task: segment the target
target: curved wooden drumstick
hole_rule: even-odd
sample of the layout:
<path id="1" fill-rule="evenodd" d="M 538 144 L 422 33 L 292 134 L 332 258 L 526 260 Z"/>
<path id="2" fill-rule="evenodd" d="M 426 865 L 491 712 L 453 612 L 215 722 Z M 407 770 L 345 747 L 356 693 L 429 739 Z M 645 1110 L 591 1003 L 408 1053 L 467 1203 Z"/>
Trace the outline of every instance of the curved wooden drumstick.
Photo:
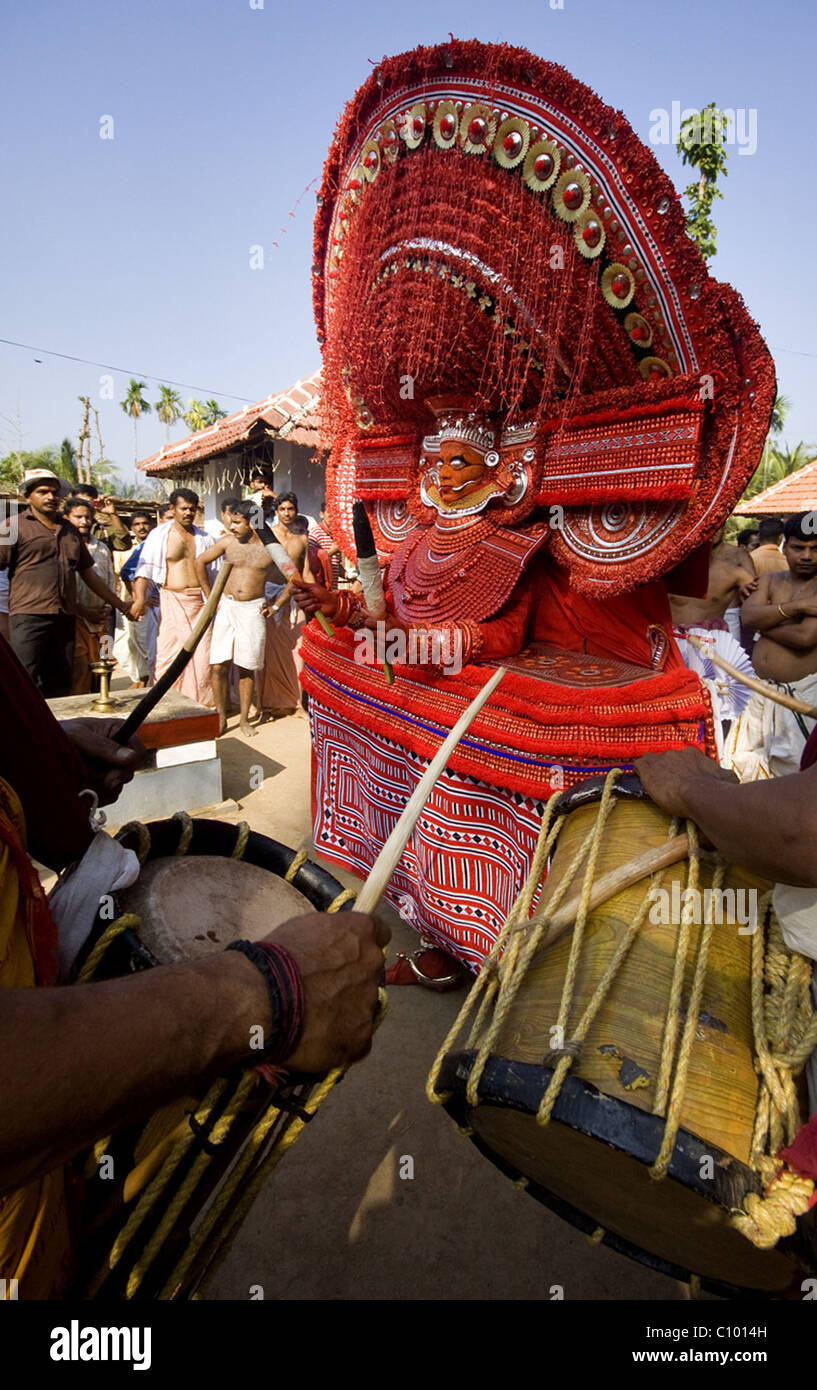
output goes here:
<path id="1" fill-rule="evenodd" d="M 726 659 L 710 650 L 701 640 L 688 632 L 684 634 L 687 641 L 715 665 L 722 669 L 735 680 L 767 698 L 795 712 L 817 720 L 817 709 L 796 698 L 778 691 L 760 679 L 746 675 Z"/>
<path id="2" fill-rule="evenodd" d="M 687 834 L 680 834 L 628 861 L 603 875 L 595 884 L 591 892 L 588 907 L 588 914 L 619 893 L 660 870 L 684 861 L 689 854 L 689 842 Z M 548 930 L 535 955 L 535 960 L 556 940 L 572 927 L 576 919 L 583 889 L 580 883 L 553 914 Z M 543 918 L 540 912 L 523 925 L 527 927 L 536 925 Z"/>
<path id="3" fill-rule="evenodd" d="M 167 669 L 154 685 L 136 705 L 122 726 L 113 736 L 114 742 L 122 745 L 126 744 L 154 707 L 179 677 L 191 658 L 213 618 L 221 596 L 232 568 L 232 564 L 224 560 L 209 595 L 189 636 Z"/>
<path id="4" fill-rule="evenodd" d="M 505 675 L 507 670 L 500 666 L 461 716 L 439 749 L 414 791 L 379 854 L 354 904 L 355 911 L 370 913 L 374 910 L 387 888 L 416 823 L 433 789 L 457 744 Z"/>

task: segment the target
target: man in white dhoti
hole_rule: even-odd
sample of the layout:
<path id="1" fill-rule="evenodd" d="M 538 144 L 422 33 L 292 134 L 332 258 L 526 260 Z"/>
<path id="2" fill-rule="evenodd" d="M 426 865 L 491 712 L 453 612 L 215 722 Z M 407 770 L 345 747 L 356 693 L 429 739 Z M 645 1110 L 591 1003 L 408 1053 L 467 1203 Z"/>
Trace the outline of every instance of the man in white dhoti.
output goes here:
<path id="1" fill-rule="evenodd" d="M 251 501 L 234 503 L 229 522 L 229 534 L 201 553 L 195 563 L 197 580 L 205 596 L 210 593 L 206 567 L 222 558 L 233 566 L 213 624 L 210 656 L 212 684 L 220 717 L 219 734 L 226 732 L 229 669 L 232 662 L 238 672 L 240 716 L 240 732 L 248 737 L 255 733 L 248 720 L 256 671 L 263 669 L 266 633 L 264 586 L 267 574 L 273 565 L 273 560 L 250 522 L 257 509 Z"/>
<path id="2" fill-rule="evenodd" d="M 786 521 L 783 553 L 788 565 L 787 571 L 762 574 L 757 587 L 742 606 L 742 623 L 759 634 L 753 653 L 754 669 L 762 679 L 811 706 L 817 708 L 817 513 L 803 513 Z M 796 772 L 804 746 L 817 721 L 805 715 L 793 712 L 761 696 L 754 694 L 732 732 L 728 747 L 734 769 L 743 782 Z"/>

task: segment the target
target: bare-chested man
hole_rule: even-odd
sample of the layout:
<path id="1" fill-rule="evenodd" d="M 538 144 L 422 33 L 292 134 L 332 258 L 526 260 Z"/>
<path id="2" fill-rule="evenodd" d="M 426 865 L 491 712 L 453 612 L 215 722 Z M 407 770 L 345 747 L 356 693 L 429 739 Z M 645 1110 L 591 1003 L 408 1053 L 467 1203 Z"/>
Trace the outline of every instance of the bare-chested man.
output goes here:
<path id="1" fill-rule="evenodd" d="M 279 717 L 297 712 L 300 707 L 301 695 L 298 677 L 299 663 L 298 649 L 305 618 L 292 602 L 291 565 L 308 584 L 314 582 L 308 555 L 308 536 L 306 531 L 292 529 L 298 518 L 298 502 L 294 493 L 288 492 L 278 497 L 277 512 L 271 529 L 275 538 L 272 548 L 273 558 L 277 547 L 283 547 L 289 557 L 285 573 L 275 564 L 268 577 L 266 591 L 269 602 L 265 661 L 258 679 L 258 705 L 263 717 Z"/>
<path id="2" fill-rule="evenodd" d="M 714 535 L 710 560 L 707 594 L 703 599 L 670 594 L 670 603 L 675 625 L 688 628 L 722 626 L 740 641 L 739 624 L 731 625 L 726 615 L 729 610 L 737 610 L 741 597 L 747 595 L 757 580 L 754 564 L 748 551 L 742 547 L 729 544 L 723 539 L 724 527 Z"/>
<path id="3" fill-rule="evenodd" d="M 741 617 L 746 627 L 760 634 L 753 651 L 753 663 L 758 675 L 812 706 L 817 705 L 817 513 L 809 512 L 791 518 L 785 523 L 783 555 L 789 568 L 784 572 L 770 572 L 761 576 L 756 588 L 743 605 Z M 759 695 L 753 697 L 741 721 L 742 735 L 733 764 L 742 780 L 797 771 L 804 743 L 816 721 L 787 710 Z"/>
<path id="4" fill-rule="evenodd" d="M 196 493 L 187 488 L 179 488 L 171 492 L 172 518 L 153 529 L 145 541 L 133 581 L 135 599 L 131 613 L 132 618 L 140 617 L 146 610 L 148 580 L 160 587 L 160 612 L 156 654 L 156 679 L 161 676 L 189 635 L 204 603 L 196 571 L 196 557 L 210 546 L 210 537 L 193 524 L 199 499 Z M 174 688 L 193 699 L 212 708 L 214 704 L 210 673 L 210 633 L 208 629 Z"/>
<path id="5" fill-rule="evenodd" d="M 196 558 L 197 579 L 205 596 L 210 593 L 205 566 L 221 557 L 233 566 L 213 624 L 210 656 L 212 683 L 220 718 L 219 733 L 226 733 L 229 672 L 231 661 L 236 665 L 239 685 L 240 731 L 245 736 L 255 735 L 249 719 L 255 673 L 263 668 L 266 632 L 265 580 L 275 563 L 251 523 L 258 509 L 252 501 L 233 502 L 229 522 L 229 533 Z"/>

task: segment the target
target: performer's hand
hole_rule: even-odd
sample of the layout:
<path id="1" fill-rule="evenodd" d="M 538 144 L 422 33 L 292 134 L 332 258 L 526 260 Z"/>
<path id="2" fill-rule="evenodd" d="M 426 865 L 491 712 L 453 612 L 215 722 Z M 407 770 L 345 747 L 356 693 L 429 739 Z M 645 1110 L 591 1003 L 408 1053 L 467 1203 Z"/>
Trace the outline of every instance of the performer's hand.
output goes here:
<path id="1" fill-rule="evenodd" d="M 287 1061 L 287 1066 L 299 1071 L 317 1073 L 358 1060 L 367 1054 L 371 1047 L 378 986 L 384 967 L 383 949 L 392 935 L 387 926 L 368 915 L 349 912 L 332 915 L 315 913 L 287 922 L 270 935 L 270 941 L 287 949 L 296 961 L 304 983 L 305 1017 L 301 1040 L 296 1051 Z"/>
<path id="2" fill-rule="evenodd" d="M 659 754 L 648 754 L 635 760 L 634 769 L 648 795 L 659 807 L 672 816 L 684 818 L 690 815 L 684 793 L 691 782 L 699 782 L 703 779 L 731 782 L 738 785 L 738 779 L 734 773 L 724 768 L 696 748 L 688 747 Z"/>
<path id="3" fill-rule="evenodd" d="M 135 771 L 144 762 L 146 751 L 137 738 L 132 738 L 128 746 L 119 746 L 112 738 L 124 721 L 115 719 L 80 718 L 61 722 L 61 727 L 72 742 L 82 762 L 88 786 L 97 793 L 101 805 L 108 805 L 116 800 L 125 784 L 131 780 Z"/>
<path id="4" fill-rule="evenodd" d="M 291 583 L 293 594 L 299 607 L 311 618 L 319 611 L 331 620 L 337 611 L 337 596 L 320 584 L 308 584 L 299 579 L 291 579 Z"/>

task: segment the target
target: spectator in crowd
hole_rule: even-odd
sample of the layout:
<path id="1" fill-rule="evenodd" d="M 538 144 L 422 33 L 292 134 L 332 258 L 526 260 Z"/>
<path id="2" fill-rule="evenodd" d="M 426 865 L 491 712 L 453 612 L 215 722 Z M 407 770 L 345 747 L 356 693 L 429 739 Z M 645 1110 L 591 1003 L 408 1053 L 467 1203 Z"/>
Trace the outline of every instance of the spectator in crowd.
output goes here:
<path id="1" fill-rule="evenodd" d="M 9 571 L 9 625 L 11 644 L 18 657 L 46 698 L 57 698 L 71 693 L 73 677 L 77 575 L 81 576 L 92 593 L 120 612 L 130 612 L 129 604 L 123 603 L 95 570 L 94 563 L 80 534 L 60 513 L 61 480 L 50 469 L 27 470 L 21 488 L 28 506 L 0 530 L 0 568 Z"/>
<path id="2" fill-rule="evenodd" d="M 309 565 L 318 582 L 330 590 L 337 589 L 341 556 L 340 548 L 332 536 L 330 523 L 327 511 L 327 504 L 325 496 L 321 502 L 318 521 L 310 525 L 308 532 L 308 543 Z"/>
<path id="3" fill-rule="evenodd" d="M 220 509 L 220 518 L 202 522 L 202 528 L 210 539 L 211 543 L 215 543 L 230 534 L 230 523 L 233 512 L 239 507 L 241 498 L 231 496 L 223 499 Z"/>
<path id="4" fill-rule="evenodd" d="M 789 518 L 785 525 L 783 554 L 787 567 L 786 572 L 769 571 L 761 576 L 756 589 L 742 605 L 742 622 L 759 635 L 751 656 L 758 676 L 811 707 L 817 705 L 817 535 L 812 512 Z M 732 766 L 743 782 L 798 771 L 802 751 L 816 721 L 755 693 L 733 729 Z"/>
<path id="5" fill-rule="evenodd" d="M 263 669 L 266 637 L 265 578 L 275 562 L 251 524 L 257 510 L 255 502 L 237 501 L 231 515 L 230 532 L 196 558 L 196 574 L 205 597 L 209 596 L 210 586 L 206 571 L 208 563 L 225 561 L 232 566 L 213 624 L 211 647 L 211 671 L 213 688 L 220 717 L 219 735 L 227 731 L 228 689 L 231 672 L 235 674 L 239 697 L 241 734 L 250 738 L 255 732 L 249 722 L 255 673 Z"/>
<path id="6" fill-rule="evenodd" d="M 293 588 L 289 577 L 274 566 L 265 586 L 267 625 L 264 664 L 257 681 L 257 704 L 263 718 L 277 718 L 297 712 L 301 707 L 301 691 L 298 677 L 300 668 L 299 646 L 305 619 L 292 597 Z M 288 492 L 279 497 L 273 530 L 273 541 L 286 550 L 290 562 L 307 583 L 314 583 L 309 560 L 307 535 L 295 530 L 294 524 L 298 516 L 298 501 L 294 493 Z"/>
<path id="7" fill-rule="evenodd" d="M 122 551 L 130 549 L 130 538 L 128 530 L 116 511 L 112 497 L 104 496 L 100 501 L 98 489 L 92 484 L 80 483 L 72 487 L 70 496 L 84 499 L 90 502 L 93 508 L 94 518 L 91 535 L 105 543 L 111 551 Z"/>
<path id="8" fill-rule="evenodd" d="M 780 547 L 783 540 L 784 526 L 781 518 L 767 518 L 760 522 L 758 530 L 758 543 L 752 553 L 752 557 L 758 576 L 768 573 L 787 571 L 789 567 Z"/>
<path id="9" fill-rule="evenodd" d="M 93 685 L 91 666 L 103 656 L 111 656 L 110 649 L 101 650 L 101 638 L 108 634 L 108 621 L 111 610 L 108 604 L 90 589 L 79 574 L 76 585 L 75 633 L 72 694 L 90 693 Z M 80 534 L 93 561 L 95 569 L 113 593 L 116 588 L 116 580 L 110 551 L 105 543 L 91 534 L 94 517 L 93 506 L 89 500 L 72 495 L 64 507 L 64 517 Z"/>
<path id="10" fill-rule="evenodd" d="M 758 542 L 758 527 L 749 527 L 743 529 L 737 533 L 736 540 L 737 545 L 744 548 L 750 552 L 754 550 Z"/>
<path id="11" fill-rule="evenodd" d="M 177 488 L 171 495 L 173 518 L 155 528 L 146 539 L 133 578 L 134 599 L 132 618 L 139 619 L 146 613 L 148 605 L 148 586 L 151 582 L 159 589 L 159 625 L 156 654 L 156 679 L 162 675 L 190 634 L 205 602 L 196 577 L 195 558 L 209 546 L 209 537 L 193 523 L 200 498 L 188 488 Z M 214 702 L 210 673 L 210 633 L 208 629 L 174 687 L 181 693 L 213 709 Z"/>
<path id="12" fill-rule="evenodd" d="M 261 514 L 254 523 L 254 528 L 266 545 L 273 540 L 271 528 L 274 522 L 278 498 L 273 485 L 272 472 L 258 467 L 252 473 L 250 477 L 250 486 L 252 490 L 252 500 L 261 510 Z"/>
<path id="13" fill-rule="evenodd" d="M 159 598 L 157 589 L 149 584 L 146 611 L 143 619 L 137 622 L 127 618 L 119 618 L 114 654 L 119 662 L 129 673 L 133 689 L 144 688 L 153 683 Z M 135 511 L 131 520 L 132 549 L 114 556 L 115 568 L 119 557 L 118 573 L 123 592 L 132 597 L 133 575 L 141 553 L 143 543 L 153 528 L 153 517 L 148 511 Z"/>

